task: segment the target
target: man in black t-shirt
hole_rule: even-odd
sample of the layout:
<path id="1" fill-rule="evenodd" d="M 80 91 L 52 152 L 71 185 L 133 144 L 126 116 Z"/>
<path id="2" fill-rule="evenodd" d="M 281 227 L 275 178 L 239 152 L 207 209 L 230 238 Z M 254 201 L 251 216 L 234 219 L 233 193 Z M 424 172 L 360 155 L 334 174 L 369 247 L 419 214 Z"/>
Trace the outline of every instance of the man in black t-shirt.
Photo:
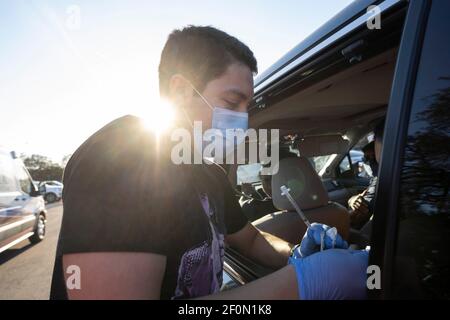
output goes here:
<path id="1" fill-rule="evenodd" d="M 79 147 L 70 160 L 64 173 L 64 189 L 63 196 L 64 214 L 58 244 L 52 283 L 51 299 L 167 299 L 209 297 L 244 299 L 299 298 L 295 269 L 292 265 L 286 266 L 292 245 L 280 239 L 257 230 L 245 218 L 222 168 L 215 164 L 177 165 L 171 161 L 172 142 L 169 135 L 156 136 L 146 130 L 140 119 L 132 116 L 126 116 L 110 123 L 93 135 Z M 242 127 L 245 112 L 253 96 L 253 75 L 257 70 L 256 61 L 248 47 L 235 38 L 214 28 L 193 26 L 171 33 L 163 50 L 159 70 L 161 95 L 176 107 L 178 126 L 191 129 L 194 121 L 201 121 L 204 129 L 225 124 Z M 265 266 L 280 270 L 240 288 L 220 293 L 225 246 L 231 246 L 242 254 Z"/>

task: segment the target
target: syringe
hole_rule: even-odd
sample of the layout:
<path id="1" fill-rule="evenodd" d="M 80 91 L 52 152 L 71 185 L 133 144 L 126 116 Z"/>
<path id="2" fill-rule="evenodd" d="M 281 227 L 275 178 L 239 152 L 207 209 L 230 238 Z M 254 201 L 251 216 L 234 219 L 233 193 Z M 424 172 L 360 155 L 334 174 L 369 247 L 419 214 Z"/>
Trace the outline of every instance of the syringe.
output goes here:
<path id="1" fill-rule="evenodd" d="M 291 190 L 284 185 L 280 187 L 281 191 L 281 195 L 283 196 L 286 196 L 290 203 L 292 204 L 299 215 L 308 228 L 311 227 L 311 224 L 305 215 L 296 202 L 292 197 L 289 192 Z"/>

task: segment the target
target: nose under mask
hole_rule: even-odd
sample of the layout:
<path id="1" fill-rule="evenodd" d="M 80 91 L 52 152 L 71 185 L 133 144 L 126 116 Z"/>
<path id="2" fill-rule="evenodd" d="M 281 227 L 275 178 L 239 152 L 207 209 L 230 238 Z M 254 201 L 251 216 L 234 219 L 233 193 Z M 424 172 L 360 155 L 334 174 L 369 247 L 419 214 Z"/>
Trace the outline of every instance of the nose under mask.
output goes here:
<path id="1" fill-rule="evenodd" d="M 214 138 L 205 141 L 203 132 L 196 132 L 194 129 L 194 139 L 201 139 L 202 143 L 202 150 L 196 150 L 202 154 L 206 146 L 217 141 L 214 139 L 221 139 L 222 141 L 223 150 L 222 154 L 225 156 L 232 152 L 240 144 L 245 140 L 245 133 L 248 128 L 248 113 L 244 112 L 239 112 L 227 109 L 227 108 L 217 106 L 213 107 L 199 91 L 191 84 L 192 88 L 212 111 L 212 115 L 211 128 L 214 133 Z M 215 157 L 215 154 L 211 155 Z"/>

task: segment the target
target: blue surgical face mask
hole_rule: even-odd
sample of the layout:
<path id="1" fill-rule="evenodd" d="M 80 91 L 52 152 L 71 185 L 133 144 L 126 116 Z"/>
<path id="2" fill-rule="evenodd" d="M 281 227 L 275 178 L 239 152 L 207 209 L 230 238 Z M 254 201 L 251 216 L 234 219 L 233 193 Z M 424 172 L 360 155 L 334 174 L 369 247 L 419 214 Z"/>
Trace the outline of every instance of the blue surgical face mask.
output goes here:
<path id="1" fill-rule="evenodd" d="M 225 137 L 226 133 L 226 130 L 235 130 L 240 129 L 244 131 L 248 130 L 248 113 L 244 112 L 239 112 L 227 109 L 220 107 L 213 108 L 212 122 L 211 127 L 214 129 L 220 130 Z"/>
<path id="2" fill-rule="evenodd" d="M 243 142 L 245 136 L 241 134 L 236 136 L 231 135 L 227 135 L 227 131 L 231 133 L 236 130 L 241 130 L 245 133 L 248 128 L 248 113 L 244 112 L 239 112 L 216 106 L 214 108 L 199 91 L 191 84 L 191 85 L 194 90 L 201 98 L 205 103 L 212 111 L 212 118 L 211 129 L 220 130 L 223 141 L 224 151 L 224 155 L 228 152 L 232 151 L 236 146 Z"/>

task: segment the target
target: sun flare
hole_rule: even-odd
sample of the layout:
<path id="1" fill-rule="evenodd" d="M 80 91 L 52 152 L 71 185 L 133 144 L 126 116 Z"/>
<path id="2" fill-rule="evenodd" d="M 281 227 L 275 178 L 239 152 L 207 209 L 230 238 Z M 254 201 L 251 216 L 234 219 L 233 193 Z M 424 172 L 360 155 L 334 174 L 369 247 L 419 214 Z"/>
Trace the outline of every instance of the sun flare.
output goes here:
<path id="1" fill-rule="evenodd" d="M 174 107 L 168 101 L 164 100 L 159 100 L 150 107 L 144 108 L 146 109 L 138 111 L 138 115 L 142 120 L 145 127 L 156 134 L 159 135 L 174 125 L 175 115 Z"/>

